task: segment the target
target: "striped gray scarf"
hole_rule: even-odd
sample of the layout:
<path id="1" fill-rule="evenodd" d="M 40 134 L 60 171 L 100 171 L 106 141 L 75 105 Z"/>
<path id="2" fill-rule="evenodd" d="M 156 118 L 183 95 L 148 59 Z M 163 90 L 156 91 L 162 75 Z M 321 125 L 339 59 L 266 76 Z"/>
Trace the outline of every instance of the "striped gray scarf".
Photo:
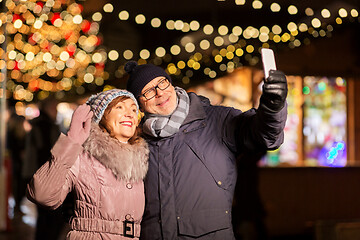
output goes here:
<path id="1" fill-rule="evenodd" d="M 177 107 L 174 112 L 170 115 L 145 114 L 145 121 L 143 125 L 143 131 L 147 134 L 156 137 L 167 137 L 172 135 L 178 132 L 181 125 L 184 121 L 189 111 L 189 105 L 190 101 L 187 92 L 183 89 L 175 86 L 175 90 L 178 98 L 178 103 Z"/>

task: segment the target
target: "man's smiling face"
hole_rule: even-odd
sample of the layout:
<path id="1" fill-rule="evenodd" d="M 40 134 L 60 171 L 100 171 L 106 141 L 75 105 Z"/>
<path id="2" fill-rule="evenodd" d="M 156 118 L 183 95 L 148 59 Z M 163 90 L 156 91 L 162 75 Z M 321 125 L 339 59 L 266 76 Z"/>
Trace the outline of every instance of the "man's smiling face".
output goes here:
<path id="1" fill-rule="evenodd" d="M 155 88 L 156 94 L 157 92 L 156 96 L 148 100 L 143 96 L 139 96 L 139 100 L 141 107 L 142 110 L 148 113 L 156 114 L 161 115 L 169 115 L 174 112 L 177 106 L 177 96 L 175 90 L 175 89 L 170 83 L 170 86 L 163 90 L 159 89 L 160 88 Z M 150 89 L 156 87 L 159 83 L 160 81 L 164 79 L 164 78 L 165 77 L 161 76 L 155 78 L 151 81 L 143 88 L 141 92 L 142 94 L 149 90 Z"/>

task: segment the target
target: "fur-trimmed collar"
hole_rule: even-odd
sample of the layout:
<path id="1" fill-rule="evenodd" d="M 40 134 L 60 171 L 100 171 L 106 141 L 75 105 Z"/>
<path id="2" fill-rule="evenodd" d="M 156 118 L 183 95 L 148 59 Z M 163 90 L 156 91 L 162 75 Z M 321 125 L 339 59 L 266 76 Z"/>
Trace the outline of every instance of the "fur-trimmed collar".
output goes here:
<path id="1" fill-rule="evenodd" d="M 132 145 L 122 143 L 105 132 L 96 124 L 92 123 L 89 137 L 83 145 L 85 150 L 107 168 L 112 170 L 113 173 L 117 179 L 132 181 L 137 181 L 142 180 L 145 178 L 148 168 L 148 160 L 149 150 L 147 144 L 144 139 L 140 139 L 140 141 Z"/>

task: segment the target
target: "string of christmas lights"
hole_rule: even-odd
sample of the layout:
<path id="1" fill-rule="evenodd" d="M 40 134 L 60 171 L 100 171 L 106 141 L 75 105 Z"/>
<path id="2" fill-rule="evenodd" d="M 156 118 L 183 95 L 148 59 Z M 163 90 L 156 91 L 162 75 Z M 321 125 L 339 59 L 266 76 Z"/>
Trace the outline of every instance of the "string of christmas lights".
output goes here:
<path id="1" fill-rule="evenodd" d="M 170 31 L 182 31 L 184 35 L 179 44 L 175 44 L 168 48 L 159 45 L 153 52 L 146 48 L 134 53 L 131 49 L 127 49 L 120 53 L 113 49 L 106 51 L 102 48 L 100 24 L 104 14 L 116 14 L 112 5 L 108 3 L 103 6 L 103 13 L 99 12 L 94 13 L 90 20 L 82 19 L 83 6 L 74 0 L 6 0 L 6 6 L 9 11 L 0 14 L 0 44 L 7 47 L 0 49 L 0 55 L 5 57 L 0 59 L 0 67 L 6 67 L 8 72 L 5 96 L 20 101 L 32 102 L 35 97 L 42 99 L 46 98 L 50 92 L 57 92 L 60 98 L 67 92 L 75 93 L 80 95 L 95 86 L 103 86 L 109 75 L 104 69 L 106 62 L 121 60 L 115 75 L 118 79 L 124 75 L 123 63 L 131 59 L 138 59 L 139 64 L 150 62 L 159 65 L 166 64 L 166 70 L 187 85 L 194 73 L 201 71 L 207 78 L 215 78 L 222 72 L 232 72 L 237 66 L 248 65 L 256 65 L 259 60 L 259 52 L 262 47 L 275 48 L 279 44 L 287 44 L 291 49 L 311 42 L 310 37 L 331 37 L 334 26 L 342 24 L 344 19 L 357 20 L 358 12 L 355 8 L 349 9 L 341 7 L 335 10 L 323 9 L 317 16 L 311 8 L 306 8 L 305 13 L 309 21 L 296 22 L 292 20 L 283 27 L 278 24 L 256 28 L 252 26 L 234 26 L 230 27 L 223 24 L 216 26 L 206 23 L 201 25 L 196 19 L 188 22 L 181 20 L 170 20 L 164 21 L 157 17 L 150 20 L 143 14 L 137 14 L 133 16 L 127 11 L 123 10 L 118 13 L 119 21 L 133 21 L 137 24 L 149 24 L 153 28 L 163 28 Z M 274 2 L 269 5 L 270 10 L 275 13 L 285 8 L 290 15 L 296 15 L 299 11 L 295 5 L 291 5 L 286 8 Z M 252 2 L 253 9 L 260 9 L 264 6 L 261 1 L 256 0 Z M 245 5 L 245 0 L 235 0 L 236 5 Z M 181 54 L 187 57 L 176 61 L 172 59 Z M 190 32 L 203 37 L 195 40 Z M 1 76 L 0 82 L 5 85 L 5 77 Z"/>

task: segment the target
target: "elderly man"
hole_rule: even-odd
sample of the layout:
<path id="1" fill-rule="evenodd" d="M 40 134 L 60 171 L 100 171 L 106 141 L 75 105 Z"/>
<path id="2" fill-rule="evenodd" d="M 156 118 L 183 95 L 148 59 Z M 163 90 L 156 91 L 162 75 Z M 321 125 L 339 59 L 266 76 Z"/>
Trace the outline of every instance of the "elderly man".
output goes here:
<path id="1" fill-rule="evenodd" d="M 219 106 L 212 106 L 207 98 L 191 93 L 187 93 L 184 89 L 173 86 L 170 76 L 161 68 L 150 64 L 138 65 L 133 60 L 124 65 L 126 72 L 130 75 L 127 84 L 127 89 L 134 94 L 138 101 L 141 109 L 145 114 L 142 123 L 142 129 L 150 148 L 149 168 L 145 183 L 146 205 L 142 224 L 141 239 L 149 240 L 162 239 L 170 240 L 179 239 L 216 239 L 220 240 L 235 239 L 231 221 L 231 210 L 237 174 L 235 162 L 238 155 L 246 152 L 259 151 L 278 148 L 283 141 L 283 132 L 287 115 L 286 99 L 287 93 L 287 81 L 285 75 L 281 72 L 272 70 L 264 85 L 259 108 L 243 112 L 234 108 Z"/>

